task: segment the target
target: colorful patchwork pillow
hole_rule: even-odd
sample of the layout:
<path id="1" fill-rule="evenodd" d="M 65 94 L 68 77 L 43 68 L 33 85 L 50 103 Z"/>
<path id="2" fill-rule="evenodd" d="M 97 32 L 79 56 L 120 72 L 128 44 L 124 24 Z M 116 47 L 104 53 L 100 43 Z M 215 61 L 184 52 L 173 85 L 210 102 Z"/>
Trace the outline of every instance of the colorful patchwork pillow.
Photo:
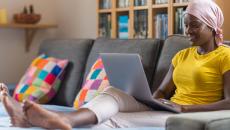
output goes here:
<path id="1" fill-rule="evenodd" d="M 17 101 L 21 102 L 25 99 L 28 99 L 34 101 L 38 103 L 46 103 L 50 101 L 58 91 L 60 84 L 64 74 L 64 70 L 68 63 L 68 60 L 58 59 L 51 57 L 47 56 L 43 54 L 34 59 L 32 63 L 16 87 L 13 96 Z"/>
<path id="2" fill-rule="evenodd" d="M 74 102 L 74 108 L 78 109 L 79 108 L 83 105 L 88 102 L 100 93 L 105 88 L 110 85 L 105 71 L 103 63 L 101 58 L 98 58 L 97 60 L 92 67 L 88 75 L 87 76 L 85 83 L 84 83 L 82 88 L 78 94 Z"/>

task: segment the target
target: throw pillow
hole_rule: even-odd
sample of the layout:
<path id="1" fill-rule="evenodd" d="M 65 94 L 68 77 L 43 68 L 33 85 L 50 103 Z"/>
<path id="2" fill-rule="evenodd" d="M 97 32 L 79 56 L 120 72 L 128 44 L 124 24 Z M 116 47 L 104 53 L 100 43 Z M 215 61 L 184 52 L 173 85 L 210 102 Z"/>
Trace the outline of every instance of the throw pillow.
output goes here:
<path id="1" fill-rule="evenodd" d="M 17 101 L 21 102 L 25 99 L 31 100 L 36 102 L 39 103 L 46 103 L 50 101 L 58 91 L 60 84 L 64 74 L 64 70 L 68 63 L 68 60 L 64 59 L 58 59 L 53 57 L 49 57 L 44 54 L 41 55 L 34 59 L 30 66 L 27 70 L 23 77 L 22 77 L 15 90 L 13 96 Z"/>
<path id="2" fill-rule="evenodd" d="M 85 83 L 84 83 L 82 88 L 78 94 L 74 102 L 74 107 L 77 109 L 81 107 L 83 105 L 88 102 L 99 94 L 105 88 L 110 85 L 105 71 L 103 63 L 101 58 L 98 58 L 91 68 L 91 69 L 88 75 L 87 75 Z"/>

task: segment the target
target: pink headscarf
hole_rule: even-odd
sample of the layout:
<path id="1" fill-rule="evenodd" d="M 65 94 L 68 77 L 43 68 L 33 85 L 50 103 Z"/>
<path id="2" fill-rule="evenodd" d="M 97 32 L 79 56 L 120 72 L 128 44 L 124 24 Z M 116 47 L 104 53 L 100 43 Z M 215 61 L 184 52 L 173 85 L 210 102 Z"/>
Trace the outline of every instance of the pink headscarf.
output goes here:
<path id="1" fill-rule="evenodd" d="M 208 26 L 215 30 L 216 34 L 215 38 L 217 45 L 219 45 L 223 44 L 223 33 L 221 27 L 222 26 L 224 21 L 224 17 L 222 12 L 219 6 L 212 0 L 192 0 L 189 4 L 186 10 L 186 13 L 189 14 L 190 14 L 196 17 L 203 22 Z"/>

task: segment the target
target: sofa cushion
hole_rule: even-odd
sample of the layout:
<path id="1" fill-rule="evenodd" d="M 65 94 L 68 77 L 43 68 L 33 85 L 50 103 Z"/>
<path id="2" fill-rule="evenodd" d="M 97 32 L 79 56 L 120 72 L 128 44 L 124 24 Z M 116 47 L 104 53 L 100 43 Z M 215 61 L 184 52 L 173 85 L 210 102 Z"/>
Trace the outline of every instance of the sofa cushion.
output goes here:
<path id="1" fill-rule="evenodd" d="M 174 115 L 168 118 L 166 122 L 166 130 L 229 130 L 224 128 L 230 128 L 229 125 L 230 110 L 223 110 L 221 111 L 203 112 L 189 113 Z M 219 129 L 219 128 L 223 128 L 222 129 Z M 218 129 L 216 129 L 214 128 L 218 128 Z"/>
<path id="2" fill-rule="evenodd" d="M 176 113 L 173 113 L 165 111 L 144 111 L 140 112 L 120 112 L 115 115 L 108 120 L 104 122 L 93 127 L 94 128 L 105 128 L 102 126 L 106 126 L 112 128 L 125 128 L 150 127 L 160 127 L 164 128 L 167 118 L 174 115 Z"/>
<path id="3" fill-rule="evenodd" d="M 67 59 L 69 60 L 69 64 L 67 65 L 66 72 L 64 79 L 61 84 L 60 88 L 57 94 L 50 103 L 53 104 L 59 105 L 72 106 L 73 104 L 74 99 L 81 88 L 82 81 L 83 77 L 83 74 L 88 56 L 90 50 L 93 44 L 93 40 L 88 39 L 76 40 L 72 39 L 74 40 L 47 40 L 42 43 L 40 47 L 39 54 L 43 53 L 48 55 L 51 56 L 62 59 Z"/>
<path id="4" fill-rule="evenodd" d="M 162 42 L 161 40 L 145 39 L 132 40 L 108 39 L 97 39 L 94 44 L 90 53 L 89 57 L 87 61 L 86 70 L 84 75 L 84 79 L 86 79 L 86 75 L 87 75 L 92 65 L 96 60 L 99 55 L 99 53 L 137 53 L 142 57 L 142 61 L 146 74 L 148 80 L 150 84 L 153 76 L 157 60 L 160 49 Z"/>
<path id="5" fill-rule="evenodd" d="M 161 53 L 159 57 L 159 62 L 158 62 L 156 70 L 153 78 L 152 92 L 153 92 L 158 88 L 162 81 L 168 71 L 169 67 L 171 63 L 171 61 L 175 54 L 179 51 L 190 46 L 191 45 L 189 39 L 186 37 L 182 35 L 174 35 L 170 36 L 165 40 Z"/>
<path id="6" fill-rule="evenodd" d="M 224 43 L 226 45 L 230 46 L 230 41 L 225 40 Z"/>
<path id="7" fill-rule="evenodd" d="M 230 122 L 230 117 L 229 117 L 227 118 L 226 118 L 214 120 L 210 122 L 206 125 L 205 130 L 230 130 L 230 124 L 229 126 Z"/>

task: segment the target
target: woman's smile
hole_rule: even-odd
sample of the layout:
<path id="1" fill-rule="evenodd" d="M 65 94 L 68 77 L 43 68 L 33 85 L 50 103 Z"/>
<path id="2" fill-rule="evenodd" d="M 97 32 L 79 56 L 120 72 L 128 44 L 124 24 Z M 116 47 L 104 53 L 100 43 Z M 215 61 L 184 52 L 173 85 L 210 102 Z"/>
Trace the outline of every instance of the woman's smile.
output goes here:
<path id="1" fill-rule="evenodd" d="M 197 37 L 194 35 L 188 35 L 190 41 L 194 42 L 197 41 Z"/>

